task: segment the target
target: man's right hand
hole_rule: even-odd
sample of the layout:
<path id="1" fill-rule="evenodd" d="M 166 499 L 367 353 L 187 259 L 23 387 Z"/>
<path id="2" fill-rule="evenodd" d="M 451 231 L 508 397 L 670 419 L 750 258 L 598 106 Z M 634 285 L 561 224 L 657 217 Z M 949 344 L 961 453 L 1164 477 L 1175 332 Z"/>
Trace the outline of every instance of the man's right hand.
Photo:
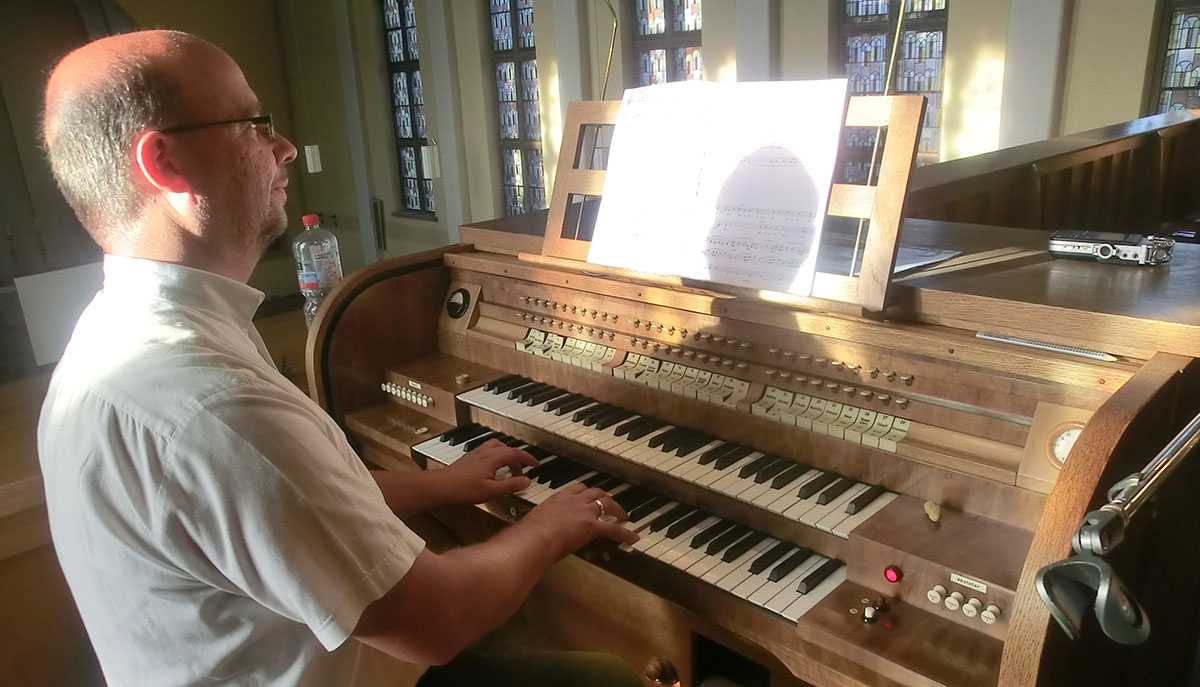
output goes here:
<path id="1" fill-rule="evenodd" d="M 558 547 L 558 559 L 577 551 L 590 541 L 598 537 L 605 537 L 621 543 L 632 543 L 640 539 L 638 535 L 620 524 L 628 520 L 628 513 L 600 488 L 588 488 L 581 484 L 575 484 L 561 490 L 531 510 L 521 521 L 521 526 L 538 528 L 540 536 L 547 542 Z M 603 519 L 601 519 L 601 507 L 597 502 L 603 505 Z"/>

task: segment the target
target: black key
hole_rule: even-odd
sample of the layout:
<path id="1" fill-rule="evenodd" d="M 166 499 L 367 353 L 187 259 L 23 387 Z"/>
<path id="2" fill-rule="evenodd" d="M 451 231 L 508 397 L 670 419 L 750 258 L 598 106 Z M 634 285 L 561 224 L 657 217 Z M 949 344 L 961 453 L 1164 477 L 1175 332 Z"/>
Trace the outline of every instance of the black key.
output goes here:
<path id="1" fill-rule="evenodd" d="M 503 443 L 511 447 L 515 447 L 519 448 L 524 446 L 525 442 L 522 440 L 517 438 L 506 436 L 499 438 Z"/>
<path id="2" fill-rule="evenodd" d="M 539 458 L 539 464 L 530 469 L 524 474 L 531 479 L 534 479 L 552 467 L 558 460 L 566 460 L 554 455 L 547 455 L 545 458 L 534 456 Z"/>
<path id="3" fill-rule="evenodd" d="M 696 430 L 684 427 L 685 431 L 678 434 L 663 442 L 661 449 L 664 452 L 668 453 L 674 450 L 686 441 L 689 441 L 702 434 Z"/>
<path id="4" fill-rule="evenodd" d="M 680 519 L 689 514 L 695 512 L 695 509 L 685 504 L 678 504 L 653 520 L 650 525 L 650 532 L 657 532 L 669 526 Z"/>
<path id="5" fill-rule="evenodd" d="M 557 475 L 565 471 L 571 470 L 576 463 L 569 459 L 557 456 L 555 456 L 555 460 L 547 463 L 545 468 L 537 471 L 532 477 L 537 481 L 541 483 L 547 483 Z"/>
<path id="6" fill-rule="evenodd" d="M 722 562 L 730 562 L 738 558 L 749 551 L 755 546 L 768 537 L 765 533 L 751 531 L 750 533 L 728 548 L 722 555 Z"/>
<path id="7" fill-rule="evenodd" d="M 486 391 L 493 391 L 499 385 L 522 378 L 519 375 L 511 374 L 491 381 L 485 384 L 482 388 Z"/>
<path id="8" fill-rule="evenodd" d="M 613 406 L 607 412 L 596 414 L 596 417 L 588 418 L 588 422 L 592 423 L 596 429 L 607 429 L 614 424 L 617 424 L 620 420 L 631 417 L 634 411 L 626 411 L 623 407 Z M 612 419 L 612 423 L 601 426 L 599 424 L 606 421 Z"/>
<path id="9" fill-rule="evenodd" d="M 610 475 L 607 480 L 603 481 L 596 485 L 600 489 L 607 492 L 611 491 L 626 483 L 621 479 Z"/>
<path id="10" fill-rule="evenodd" d="M 438 439 L 443 442 L 451 442 L 454 438 L 466 435 L 469 436 L 482 429 L 481 425 L 474 423 L 470 423 L 444 433 Z"/>
<path id="11" fill-rule="evenodd" d="M 519 386 L 522 386 L 531 382 L 529 379 L 519 376 L 515 376 L 501 383 L 498 383 L 493 389 L 493 394 L 502 395 L 506 393 L 510 390 Z"/>
<path id="12" fill-rule="evenodd" d="M 833 482 L 838 479 L 838 474 L 826 472 L 809 481 L 801 487 L 797 494 L 802 499 L 807 499 L 819 492 Z"/>
<path id="13" fill-rule="evenodd" d="M 699 460 L 699 465 L 706 465 L 713 462 L 725 454 L 737 448 L 737 444 L 729 442 L 725 442 L 709 450 L 702 454 Z"/>
<path id="14" fill-rule="evenodd" d="M 590 417 L 608 412 L 613 407 L 605 403 L 597 403 L 594 405 L 577 411 L 572 417 L 572 422 L 582 422 Z"/>
<path id="15" fill-rule="evenodd" d="M 739 477 L 744 478 L 748 477 L 769 464 L 775 461 L 776 457 L 766 454 L 754 460 L 742 467 L 738 474 Z"/>
<path id="16" fill-rule="evenodd" d="M 818 504 L 825 505 L 831 502 L 857 483 L 856 481 L 847 477 L 843 477 L 834 484 L 820 494 L 818 498 Z"/>
<path id="17" fill-rule="evenodd" d="M 597 474 L 582 482 L 586 488 L 592 488 L 605 481 L 611 479 L 611 475 L 601 472 L 597 472 Z"/>
<path id="18" fill-rule="evenodd" d="M 635 412 L 628 410 L 620 410 L 620 412 L 608 416 L 596 422 L 596 428 L 600 430 L 607 429 L 619 423 L 632 417 Z"/>
<path id="19" fill-rule="evenodd" d="M 861 511 L 886 491 L 881 485 L 874 485 L 853 499 L 847 504 L 845 512 L 848 514 L 855 514 Z"/>
<path id="20" fill-rule="evenodd" d="M 740 446 L 718 458 L 713 464 L 715 469 L 719 470 L 723 470 L 733 465 L 755 451 L 751 448 L 746 446 Z"/>
<path id="21" fill-rule="evenodd" d="M 651 448 L 655 448 L 660 447 L 667 441 L 683 433 L 690 431 L 688 428 L 676 426 L 668 430 L 653 437 L 647 445 Z"/>
<path id="22" fill-rule="evenodd" d="M 501 436 L 500 432 L 490 431 L 486 433 L 478 436 L 465 443 L 464 447 L 467 452 L 474 450 L 491 438 L 495 438 Z"/>
<path id="23" fill-rule="evenodd" d="M 549 389 L 525 399 L 525 404 L 531 406 L 544 403 L 569 393 L 559 388 L 553 387 Z"/>
<path id="24" fill-rule="evenodd" d="M 667 423 L 650 416 L 642 416 L 630 420 L 623 423 L 618 426 L 614 433 L 615 436 L 623 436 L 627 435 L 631 432 L 645 428 L 649 430 L 653 427 L 657 426 L 661 427 Z"/>
<path id="25" fill-rule="evenodd" d="M 533 381 L 529 381 L 528 383 L 510 389 L 507 394 L 507 398 L 514 399 L 524 392 L 535 389 L 545 388 L 547 385 Z"/>
<path id="26" fill-rule="evenodd" d="M 636 523 L 647 517 L 669 502 L 667 497 L 660 495 L 651 495 L 653 496 L 631 510 L 628 510 L 629 516 L 629 522 Z"/>
<path id="27" fill-rule="evenodd" d="M 562 486 L 568 482 L 577 478 L 591 471 L 591 468 L 583 464 L 577 463 L 570 469 L 566 470 L 552 478 L 549 483 L 550 487 L 556 489 Z"/>
<path id="28" fill-rule="evenodd" d="M 711 540 L 705 550 L 707 555 L 714 555 L 743 538 L 752 531 L 747 527 L 739 525 L 725 531 Z"/>
<path id="29" fill-rule="evenodd" d="M 652 433 L 657 432 L 669 424 L 660 420 L 659 422 L 647 424 L 629 432 L 626 438 L 631 441 L 637 441 Z M 672 431 L 667 429 L 667 432 Z"/>
<path id="30" fill-rule="evenodd" d="M 734 523 L 726 520 L 721 520 L 711 525 L 693 537 L 689 547 L 695 549 L 705 545 L 718 536 L 731 529 L 738 526 Z"/>
<path id="31" fill-rule="evenodd" d="M 804 577 L 795 590 L 802 594 L 810 592 L 830 575 L 842 566 L 841 562 L 835 559 L 829 559 L 815 570 Z"/>
<path id="32" fill-rule="evenodd" d="M 493 430 L 481 425 L 476 425 L 472 431 L 464 432 L 451 438 L 448 443 L 453 446 L 455 446 L 486 433 L 489 433 Z"/>
<path id="33" fill-rule="evenodd" d="M 558 391 L 557 387 L 547 384 L 541 384 L 531 387 L 526 387 L 519 391 L 515 398 L 522 403 L 527 403 L 531 398 L 549 391 Z"/>
<path id="34" fill-rule="evenodd" d="M 813 552 L 803 547 L 797 547 L 797 549 L 786 557 L 781 563 L 771 570 L 768 577 L 770 581 L 776 582 L 781 580 L 788 576 L 793 570 L 813 555 Z"/>
<path id="35" fill-rule="evenodd" d="M 567 395 L 556 398 L 548 402 L 543 406 L 543 410 L 548 411 L 555 411 L 560 407 L 566 404 L 585 397 L 580 394 L 567 394 Z"/>
<path id="36" fill-rule="evenodd" d="M 773 479 L 771 484 L 771 488 L 777 490 L 782 489 L 790 484 L 807 472 L 811 468 L 804 464 L 796 464 L 794 463 Z"/>
<path id="37" fill-rule="evenodd" d="M 796 548 L 787 541 L 781 541 L 759 556 L 751 563 L 749 570 L 751 574 L 760 574 L 773 564 Z"/>
<path id="38" fill-rule="evenodd" d="M 530 445 L 525 448 L 524 450 L 540 462 L 552 455 L 548 450 L 541 447 Z"/>
<path id="39" fill-rule="evenodd" d="M 602 404 L 593 408 L 579 411 L 576 416 L 580 417 L 578 421 L 585 426 L 594 426 L 597 421 L 613 413 L 620 412 L 621 408 L 607 404 Z"/>
<path id="40" fill-rule="evenodd" d="M 795 464 L 789 460 L 780 458 L 777 462 L 765 468 L 755 475 L 754 480 L 757 483 L 762 484 L 780 474 Z"/>
<path id="41" fill-rule="evenodd" d="M 748 476 L 757 483 L 762 483 L 766 481 L 765 479 L 761 480 L 759 479 L 760 475 L 776 466 L 782 462 L 786 466 L 786 460 L 774 455 L 770 456 L 771 460 L 761 465 Z"/>
<path id="42" fill-rule="evenodd" d="M 561 416 L 576 410 L 594 402 L 594 400 L 584 396 L 580 396 L 579 398 L 564 404 L 554 410 L 555 415 Z"/>
<path id="43" fill-rule="evenodd" d="M 694 510 L 682 518 L 669 525 L 667 532 L 667 538 L 672 539 L 678 538 L 681 534 L 685 533 L 705 520 L 709 516 L 706 512 L 699 510 Z"/>
<path id="44" fill-rule="evenodd" d="M 634 485 L 618 494 L 613 497 L 614 501 L 623 508 L 627 512 L 639 505 L 646 500 L 653 497 L 654 493 L 644 488 Z"/>
<path id="45" fill-rule="evenodd" d="M 692 453 L 711 442 L 714 438 L 710 435 L 701 433 L 689 440 L 682 443 L 677 447 L 676 456 L 682 457 Z"/>

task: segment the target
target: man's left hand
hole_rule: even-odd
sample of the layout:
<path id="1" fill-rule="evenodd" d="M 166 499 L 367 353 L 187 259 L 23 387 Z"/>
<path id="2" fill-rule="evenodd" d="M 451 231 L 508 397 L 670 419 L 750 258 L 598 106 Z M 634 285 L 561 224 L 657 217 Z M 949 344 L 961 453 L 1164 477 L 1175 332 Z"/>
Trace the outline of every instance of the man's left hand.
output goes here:
<path id="1" fill-rule="evenodd" d="M 450 500 L 461 503 L 479 503 L 527 488 L 531 480 L 523 474 L 524 468 L 536 466 L 539 462 L 525 451 L 511 447 L 495 439 L 491 439 L 464 455 L 441 472 L 442 483 Z M 507 466 L 509 475 L 497 480 L 496 473 Z"/>

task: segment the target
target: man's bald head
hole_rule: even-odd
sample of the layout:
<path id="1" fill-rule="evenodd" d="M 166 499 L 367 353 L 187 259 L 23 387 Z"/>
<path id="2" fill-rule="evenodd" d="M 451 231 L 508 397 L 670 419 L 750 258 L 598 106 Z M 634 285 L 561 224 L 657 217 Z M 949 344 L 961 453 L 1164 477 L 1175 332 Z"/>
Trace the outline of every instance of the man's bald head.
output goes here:
<path id="1" fill-rule="evenodd" d="M 85 227 L 102 248 L 109 244 L 114 232 L 130 226 L 141 216 L 150 188 L 135 175 L 136 164 L 133 152 L 138 137 L 146 131 L 176 123 L 188 113 L 189 105 L 185 89 L 189 59 L 201 53 L 220 50 L 198 38 L 182 32 L 156 30 L 110 36 L 83 46 L 65 56 L 55 67 L 47 83 L 42 135 L 55 177 L 65 197 Z"/>

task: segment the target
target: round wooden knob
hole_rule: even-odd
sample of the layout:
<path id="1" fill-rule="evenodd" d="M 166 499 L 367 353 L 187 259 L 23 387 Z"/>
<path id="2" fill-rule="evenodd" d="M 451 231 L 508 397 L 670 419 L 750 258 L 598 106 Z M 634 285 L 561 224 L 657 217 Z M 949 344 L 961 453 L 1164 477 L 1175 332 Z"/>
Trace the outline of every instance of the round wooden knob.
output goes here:
<path id="1" fill-rule="evenodd" d="M 677 669 L 669 660 L 657 658 L 650 659 L 643 671 L 644 677 L 653 684 L 660 685 L 677 685 L 679 682 L 679 675 Z"/>

